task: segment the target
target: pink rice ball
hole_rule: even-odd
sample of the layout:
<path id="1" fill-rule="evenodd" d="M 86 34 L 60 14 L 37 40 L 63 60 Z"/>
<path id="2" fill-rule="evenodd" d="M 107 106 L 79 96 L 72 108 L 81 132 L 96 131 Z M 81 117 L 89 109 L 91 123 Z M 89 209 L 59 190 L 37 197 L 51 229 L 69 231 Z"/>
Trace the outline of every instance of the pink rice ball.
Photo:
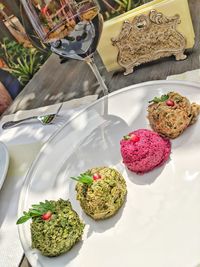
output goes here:
<path id="1" fill-rule="evenodd" d="M 121 149 L 121 154 L 125 165 L 129 170 L 138 174 L 143 174 L 150 171 L 156 167 L 163 165 L 169 158 L 171 151 L 171 144 L 169 139 L 162 137 L 157 133 L 150 130 L 144 129 L 140 129 L 129 133 L 128 137 L 134 137 L 127 140 L 124 139 L 120 141 Z"/>

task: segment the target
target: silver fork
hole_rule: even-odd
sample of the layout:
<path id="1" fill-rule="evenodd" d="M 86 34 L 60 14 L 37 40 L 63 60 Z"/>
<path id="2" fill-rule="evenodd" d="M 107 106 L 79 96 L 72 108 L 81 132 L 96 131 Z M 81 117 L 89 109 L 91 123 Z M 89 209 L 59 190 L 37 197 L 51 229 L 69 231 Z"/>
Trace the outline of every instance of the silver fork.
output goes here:
<path id="1" fill-rule="evenodd" d="M 34 119 L 38 120 L 41 124 L 45 125 L 50 124 L 53 120 L 58 114 L 63 104 L 62 102 L 61 104 L 56 112 L 56 113 L 46 115 L 38 116 L 34 116 L 19 120 L 15 121 L 9 121 L 5 123 L 2 125 L 2 129 L 7 129 L 11 127 L 13 127 L 17 125 L 27 121 L 30 120 L 34 120 Z"/>

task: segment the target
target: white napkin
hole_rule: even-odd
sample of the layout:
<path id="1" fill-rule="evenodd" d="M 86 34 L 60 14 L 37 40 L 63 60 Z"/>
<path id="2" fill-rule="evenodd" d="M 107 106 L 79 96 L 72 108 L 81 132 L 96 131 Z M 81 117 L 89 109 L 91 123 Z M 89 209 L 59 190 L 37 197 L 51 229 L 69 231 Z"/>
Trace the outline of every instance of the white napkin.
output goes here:
<path id="1" fill-rule="evenodd" d="M 182 80 L 194 82 L 200 82 L 200 69 L 195 69 L 197 70 L 188 71 L 180 74 L 168 76 L 167 79 L 168 80 Z"/>
<path id="2" fill-rule="evenodd" d="M 7 121 L 15 119 L 16 120 L 31 116 L 47 114 L 56 112 L 61 104 L 53 105 L 32 110 L 22 111 L 17 112 L 16 114 L 4 116 L 0 122 L 0 141 L 4 142 L 7 145 L 10 157 L 9 169 L 3 186 L 0 190 L 0 249 L 1 253 L 0 262 L 0 267 L 18 267 L 23 254 L 23 250 L 19 238 L 16 224 L 19 195 L 28 169 L 38 153 L 41 147 L 48 139 L 54 133 L 74 115 L 89 104 L 97 99 L 97 95 L 94 95 L 66 102 L 64 102 L 58 116 L 53 124 L 44 126 L 40 124 L 40 122 L 21 124 L 20 127 L 14 127 L 6 130 L 2 130 L 2 124 Z"/>

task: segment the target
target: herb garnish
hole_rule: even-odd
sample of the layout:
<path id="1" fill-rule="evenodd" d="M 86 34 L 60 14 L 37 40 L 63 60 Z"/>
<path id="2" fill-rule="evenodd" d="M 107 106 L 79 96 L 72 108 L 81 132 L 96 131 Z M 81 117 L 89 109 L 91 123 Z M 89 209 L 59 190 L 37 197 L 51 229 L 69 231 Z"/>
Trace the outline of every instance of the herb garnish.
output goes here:
<path id="1" fill-rule="evenodd" d="M 154 97 L 154 99 L 148 102 L 151 103 L 153 102 L 154 103 L 164 102 L 169 99 L 169 96 L 167 95 L 163 95 L 159 98 L 160 97 Z"/>
<path id="2" fill-rule="evenodd" d="M 82 173 L 84 174 L 80 174 L 80 176 L 76 177 L 71 177 L 71 179 L 75 180 L 84 184 L 90 185 L 92 184 L 94 180 L 92 176 L 86 173 Z"/>
<path id="3" fill-rule="evenodd" d="M 52 213 L 56 210 L 55 209 L 53 205 L 50 201 L 45 200 L 45 202 L 41 202 L 38 204 L 33 204 L 32 207 L 28 212 L 24 211 L 23 213 L 24 215 L 17 220 L 16 224 L 21 224 L 34 217 L 38 217 L 41 216 L 49 211 L 53 212 Z"/>
<path id="4" fill-rule="evenodd" d="M 129 140 L 135 143 L 139 141 L 140 139 L 140 137 L 133 133 L 131 133 L 128 135 L 123 136 L 124 141 L 125 140 Z"/>
<path id="5" fill-rule="evenodd" d="M 123 136 L 123 139 L 126 140 L 130 140 L 131 138 L 131 136 L 130 135 L 127 135 Z"/>

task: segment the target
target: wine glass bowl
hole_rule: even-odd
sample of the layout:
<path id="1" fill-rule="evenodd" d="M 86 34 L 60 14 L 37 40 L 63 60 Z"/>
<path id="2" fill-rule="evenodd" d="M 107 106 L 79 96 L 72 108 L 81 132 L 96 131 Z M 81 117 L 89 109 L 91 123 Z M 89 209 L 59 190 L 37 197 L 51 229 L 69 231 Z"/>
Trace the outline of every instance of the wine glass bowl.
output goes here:
<path id="1" fill-rule="evenodd" d="M 49 1 L 39 0 L 29 0 L 27 1 L 21 0 L 29 17 L 35 30 L 43 42 L 50 44 L 52 51 L 62 56 L 77 59 L 83 59 L 94 53 L 96 49 L 102 29 L 103 21 L 96 3 L 92 0 L 84 0 L 80 1 L 70 0 L 59 0 L 61 1 L 53 0 Z"/>
<path id="2" fill-rule="evenodd" d="M 93 55 L 98 45 L 103 26 L 103 17 L 95 0 L 20 0 L 22 3 L 25 10 L 36 33 L 43 43 L 47 43 L 53 52 L 65 58 L 69 58 L 81 60 L 84 60 L 88 63 L 101 86 L 105 95 L 107 95 L 108 91 L 107 87 L 102 79 L 93 59 Z"/>

